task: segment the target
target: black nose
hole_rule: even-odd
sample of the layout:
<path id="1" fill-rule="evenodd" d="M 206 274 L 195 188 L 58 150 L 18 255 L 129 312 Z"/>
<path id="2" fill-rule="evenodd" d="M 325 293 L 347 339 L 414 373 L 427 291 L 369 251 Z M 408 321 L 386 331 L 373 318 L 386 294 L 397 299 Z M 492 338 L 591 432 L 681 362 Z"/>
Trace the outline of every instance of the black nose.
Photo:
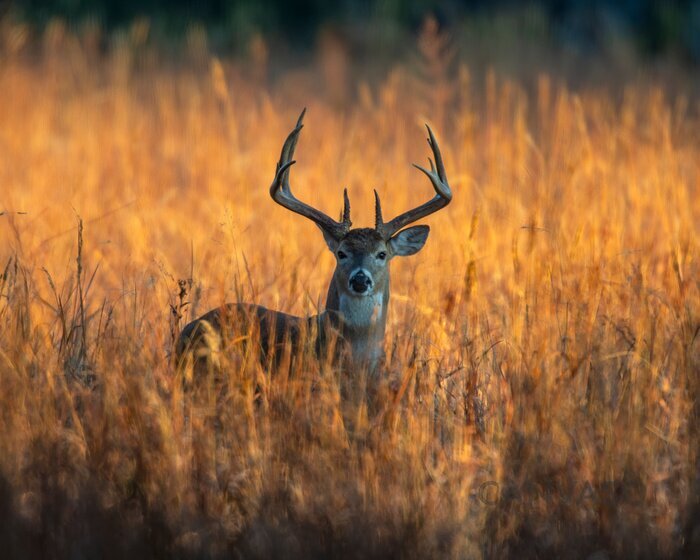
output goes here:
<path id="1" fill-rule="evenodd" d="M 353 291 L 360 293 L 365 293 L 372 284 L 372 280 L 362 272 L 360 271 L 353 276 L 350 280 L 350 285 Z"/>

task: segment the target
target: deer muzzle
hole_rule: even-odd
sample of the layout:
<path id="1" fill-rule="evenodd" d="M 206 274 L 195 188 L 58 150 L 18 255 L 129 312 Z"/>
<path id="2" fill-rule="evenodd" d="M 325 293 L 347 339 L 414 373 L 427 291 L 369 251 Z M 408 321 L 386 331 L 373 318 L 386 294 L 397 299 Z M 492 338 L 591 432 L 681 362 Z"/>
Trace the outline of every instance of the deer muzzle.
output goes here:
<path id="1" fill-rule="evenodd" d="M 364 294 L 373 287 L 373 280 L 371 274 L 363 269 L 359 269 L 350 276 L 349 282 L 350 290 L 357 294 Z"/>

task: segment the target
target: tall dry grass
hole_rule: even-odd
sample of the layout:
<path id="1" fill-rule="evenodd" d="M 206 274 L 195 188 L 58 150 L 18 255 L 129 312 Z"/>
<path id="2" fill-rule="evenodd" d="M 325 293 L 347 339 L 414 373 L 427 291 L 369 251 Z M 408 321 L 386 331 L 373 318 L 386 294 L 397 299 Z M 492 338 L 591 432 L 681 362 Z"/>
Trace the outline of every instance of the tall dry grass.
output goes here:
<path id="1" fill-rule="evenodd" d="M 32 54 L 21 48 L 22 30 L 5 29 L 0 65 L 0 432 L 0 546 L 10 557 L 458 557 L 669 557 L 698 552 L 700 337 L 698 238 L 700 215 L 700 107 L 697 99 L 667 96 L 662 86 L 630 86 L 619 99 L 599 87 L 574 93 L 545 76 L 534 93 L 491 73 L 482 82 L 451 56 L 437 30 L 427 25 L 414 65 L 397 66 L 380 84 L 365 84 L 345 77 L 350 92 L 324 86 L 324 66 L 288 72 L 271 82 L 262 68 L 208 57 L 204 39 L 194 32 L 185 62 L 163 65 L 141 39 L 139 26 L 104 54 L 54 24 Z M 454 193 L 453 205 L 430 219 L 431 235 L 424 252 L 394 264 L 389 328 L 387 385 L 371 403 L 361 391 L 342 398 L 343 374 L 309 360 L 294 376 L 270 376 L 248 355 L 231 358 L 227 393 L 211 395 L 190 412 L 168 358 L 179 324 L 224 301 L 243 299 L 302 315 L 320 306 L 334 264 L 314 226 L 273 204 L 267 190 L 283 140 L 303 104 L 310 107 L 292 178 L 297 195 L 334 214 L 341 206 L 341 186 L 349 186 L 355 225 L 372 223 L 372 187 L 382 194 L 387 215 L 430 197 L 430 184 L 408 164 L 428 156 L 422 122 L 435 125 Z"/>

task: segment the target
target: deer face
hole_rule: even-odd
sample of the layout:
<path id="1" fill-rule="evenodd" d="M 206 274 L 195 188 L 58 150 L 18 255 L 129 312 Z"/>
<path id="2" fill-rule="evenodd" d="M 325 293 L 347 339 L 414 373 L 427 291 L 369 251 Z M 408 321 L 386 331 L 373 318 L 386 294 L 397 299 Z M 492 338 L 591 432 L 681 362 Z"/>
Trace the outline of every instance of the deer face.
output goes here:
<path id="1" fill-rule="evenodd" d="M 429 226 L 415 226 L 401 231 L 386 241 L 376 229 L 368 228 L 352 229 L 339 241 L 324 231 L 324 238 L 329 249 L 334 253 L 336 260 L 335 276 L 338 289 L 347 295 L 355 297 L 368 297 L 383 292 L 389 281 L 389 263 L 394 256 L 408 256 L 416 253 L 425 245 L 429 232 Z"/>

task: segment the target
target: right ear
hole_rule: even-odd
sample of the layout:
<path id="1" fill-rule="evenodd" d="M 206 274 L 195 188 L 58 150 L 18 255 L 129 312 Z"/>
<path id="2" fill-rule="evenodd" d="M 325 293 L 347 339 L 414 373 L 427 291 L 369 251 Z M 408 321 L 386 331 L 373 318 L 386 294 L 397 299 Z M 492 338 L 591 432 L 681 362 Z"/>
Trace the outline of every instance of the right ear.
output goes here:
<path id="1" fill-rule="evenodd" d="M 401 230 L 389 240 L 389 244 L 395 256 L 408 256 L 417 253 L 424 245 L 427 239 L 430 230 L 428 225 L 418 225 Z"/>
<path id="2" fill-rule="evenodd" d="M 324 239 L 327 245 L 331 252 L 335 253 L 337 249 L 339 244 L 337 240 L 327 232 L 322 227 L 317 225 L 323 234 Z"/>

